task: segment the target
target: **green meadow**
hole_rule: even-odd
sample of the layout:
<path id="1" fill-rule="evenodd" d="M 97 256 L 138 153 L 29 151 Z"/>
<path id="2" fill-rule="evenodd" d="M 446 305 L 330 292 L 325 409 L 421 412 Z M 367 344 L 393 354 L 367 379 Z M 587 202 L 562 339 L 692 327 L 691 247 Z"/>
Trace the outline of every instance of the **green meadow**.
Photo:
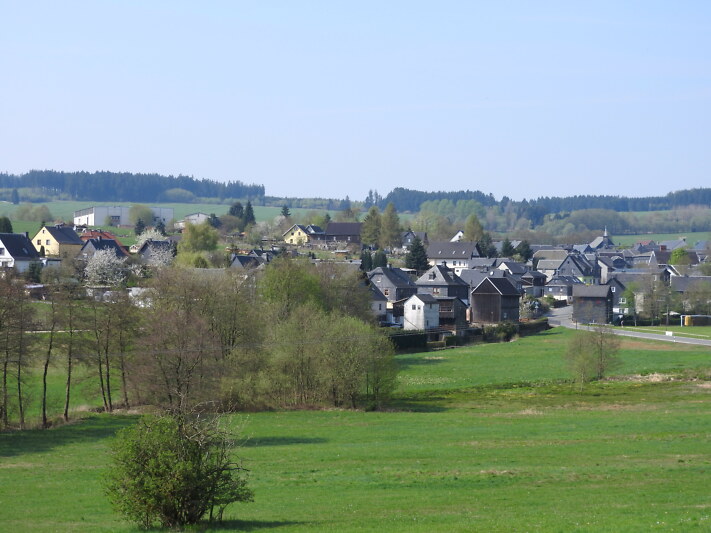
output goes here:
<path id="1" fill-rule="evenodd" d="M 653 240 L 657 243 L 670 240 L 675 240 L 685 238 L 688 246 L 693 247 L 698 241 L 705 240 L 711 240 L 711 232 L 681 232 L 677 233 L 649 234 L 621 235 L 613 235 L 612 238 L 616 245 L 621 246 L 632 246 L 637 242 Z"/>
<path id="2" fill-rule="evenodd" d="M 580 389 L 568 382 L 562 355 L 573 332 L 557 329 L 504 344 L 485 344 L 426 353 L 400 355 L 400 384 L 390 409 L 381 413 L 340 410 L 262 412 L 224 417 L 245 439 L 243 447 L 235 450 L 249 470 L 256 501 L 229 507 L 224 523 L 209 530 L 284 531 L 706 531 L 711 529 L 711 494 L 708 489 L 711 458 L 711 349 L 625 339 L 620 355 L 622 363 L 611 378 Z M 101 490 L 101 476 L 108 462 L 107 450 L 115 431 L 134 422 L 134 415 L 96 415 L 50 430 L 0 433 L 0 522 L 6 531 L 137 531 L 113 513 Z"/>
<path id="3" fill-rule="evenodd" d="M 102 202 L 80 201 L 52 201 L 44 203 L 55 218 L 71 222 L 75 211 L 94 206 L 110 206 L 117 205 L 130 206 L 136 202 Z M 219 216 L 226 214 L 229 210 L 230 204 L 175 203 L 174 203 L 146 203 L 145 205 L 160 207 L 173 208 L 175 219 L 179 220 L 192 213 L 201 212 L 209 214 L 213 213 Z M 280 214 L 282 208 L 276 207 L 254 206 L 255 217 L 258 222 L 272 220 Z M 13 222 L 13 230 L 18 231 L 32 231 L 36 232 L 39 224 L 38 222 L 28 222 L 32 230 L 25 229 L 24 222 Z M 324 210 L 301 208 L 290 208 L 292 216 L 299 216 L 313 212 L 323 213 Z M 12 216 L 16 206 L 3 202 L 0 206 L 0 215 Z M 335 215 L 336 211 L 329 211 L 331 216 Z M 16 229 L 15 224 L 20 224 Z"/>

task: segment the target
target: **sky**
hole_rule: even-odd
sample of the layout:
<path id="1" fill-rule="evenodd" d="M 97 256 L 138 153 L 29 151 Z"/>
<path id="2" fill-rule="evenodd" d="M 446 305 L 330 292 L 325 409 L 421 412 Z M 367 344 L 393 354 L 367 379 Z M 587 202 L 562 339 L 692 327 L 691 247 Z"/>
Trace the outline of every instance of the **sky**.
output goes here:
<path id="1" fill-rule="evenodd" d="M 263 184 L 267 195 L 364 199 L 371 188 L 384 196 L 396 186 L 426 191 L 471 189 L 516 199 L 584 194 L 661 195 L 674 190 L 710 186 L 711 64 L 711 1 L 621 1 L 571 2 L 385 1 L 95 0 L 77 1 L 0 0 L 0 172 L 21 173 L 34 169 L 149 172 Z"/>

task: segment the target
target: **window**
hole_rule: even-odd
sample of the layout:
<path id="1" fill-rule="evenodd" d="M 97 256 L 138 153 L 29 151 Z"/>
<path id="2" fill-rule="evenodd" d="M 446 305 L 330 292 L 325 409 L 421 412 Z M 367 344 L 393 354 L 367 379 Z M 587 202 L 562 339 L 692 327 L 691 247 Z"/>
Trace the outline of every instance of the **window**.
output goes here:
<path id="1" fill-rule="evenodd" d="M 383 293 L 385 296 L 389 296 L 389 289 L 385 289 L 384 288 Z"/>
<path id="2" fill-rule="evenodd" d="M 46 245 L 49 246 L 51 242 L 50 239 L 47 239 L 46 241 Z"/>
<path id="3" fill-rule="evenodd" d="M 622 297 L 620 297 L 619 302 L 621 304 L 626 304 L 626 298 Z"/>
<path id="4" fill-rule="evenodd" d="M 614 287 L 611 287 L 611 292 L 614 293 L 616 292 L 616 287 L 612 286 Z"/>
<path id="5" fill-rule="evenodd" d="M 412 310 L 416 310 L 417 308 L 416 304 L 412 304 Z"/>
<path id="6" fill-rule="evenodd" d="M 1 247 L 0 248 L 0 255 L 5 255 L 5 249 Z"/>
<path id="7" fill-rule="evenodd" d="M 440 294 L 440 288 L 436 287 L 432 289 L 432 293 L 435 294 Z"/>
<path id="8" fill-rule="evenodd" d="M 41 246 L 41 239 L 38 239 L 37 241 L 37 245 L 40 246 Z"/>

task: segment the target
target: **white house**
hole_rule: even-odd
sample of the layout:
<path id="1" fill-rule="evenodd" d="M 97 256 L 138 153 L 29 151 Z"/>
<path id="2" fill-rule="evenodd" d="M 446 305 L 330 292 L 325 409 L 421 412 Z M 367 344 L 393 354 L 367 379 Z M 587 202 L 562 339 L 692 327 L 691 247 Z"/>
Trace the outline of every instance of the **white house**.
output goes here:
<path id="1" fill-rule="evenodd" d="M 10 268 L 14 268 L 19 272 L 26 272 L 32 262 L 40 262 L 39 254 L 26 234 L 4 233 L 0 233 L 0 267 Z"/>
<path id="2" fill-rule="evenodd" d="M 403 313 L 404 317 L 403 325 L 403 329 L 408 330 L 420 330 L 435 329 L 439 327 L 439 302 L 434 296 L 427 294 L 415 294 L 405 301 Z"/>
<path id="3" fill-rule="evenodd" d="M 186 224 L 197 225 L 201 224 L 209 220 L 210 216 L 205 213 L 200 212 L 196 213 L 193 213 L 185 216 L 185 218 L 175 223 L 175 229 L 185 229 Z"/>

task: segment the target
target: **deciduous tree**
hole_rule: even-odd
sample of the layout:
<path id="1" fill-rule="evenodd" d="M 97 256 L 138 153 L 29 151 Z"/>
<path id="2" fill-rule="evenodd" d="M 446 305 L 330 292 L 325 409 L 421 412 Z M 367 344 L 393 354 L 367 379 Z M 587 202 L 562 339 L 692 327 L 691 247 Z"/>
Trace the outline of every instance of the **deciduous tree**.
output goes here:
<path id="1" fill-rule="evenodd" d="M 143 528 L 149 528 L 156 525 L 173 528 L 197 523 L 206 516 L 220 520 L 226 506 L 233 503 L 252 501 L 253 493 L 247 488 L 244 470 L 233 459 L 234 440 L 219 424 L 216 418 L 162 415 L 143 417 L 137 424 L 119 431 L 112 447 L 112 463 L 105 479 L 107 495 L 117 511 Z"/>

